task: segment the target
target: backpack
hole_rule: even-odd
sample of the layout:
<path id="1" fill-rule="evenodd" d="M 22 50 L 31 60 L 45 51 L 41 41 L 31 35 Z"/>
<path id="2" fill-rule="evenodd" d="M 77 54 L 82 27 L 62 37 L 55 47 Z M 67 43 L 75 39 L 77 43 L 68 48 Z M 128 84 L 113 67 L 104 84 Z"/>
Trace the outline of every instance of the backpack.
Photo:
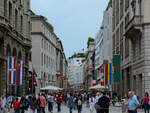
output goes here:
<path id="1" fill-rule="evenodd" d="M 82 104 L 81 100 L 78 100 L 78 106 L 81 106 Z"/>

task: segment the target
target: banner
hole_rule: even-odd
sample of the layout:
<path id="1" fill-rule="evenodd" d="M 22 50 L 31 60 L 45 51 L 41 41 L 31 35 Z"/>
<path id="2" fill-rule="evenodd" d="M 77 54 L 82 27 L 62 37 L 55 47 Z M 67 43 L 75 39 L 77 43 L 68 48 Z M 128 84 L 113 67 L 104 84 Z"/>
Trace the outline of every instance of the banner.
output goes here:
<path id="1" fill-rule="evenodd" d="M 105 85 L 111 85 L 111 79 L 112 75 L 111 77 L 112 71 L 112 64 L 110 63 L 108 64 L 106 64 L 105 67 Z"/>
<path id="2" fill-rule="evenodd" d="M 121 70 L 121 64 L 120 59 L 121 61 L 120 56 L 121 55 L 115 55 L 114 54 L 113 59 L 114 73 L 113 78 L 114 76 L 114 83 L 119 83 L 120 82 Z"/>
<path id="3" fill-rule="evenodd" d="M 9 85 L 22 85 L 22 79 L 23 73 L 22 75 L 23 71 L 23 62 L 20 60 L 17 61 L 15 57 L 9 57 L 8 60 L 8 81 Z"/>

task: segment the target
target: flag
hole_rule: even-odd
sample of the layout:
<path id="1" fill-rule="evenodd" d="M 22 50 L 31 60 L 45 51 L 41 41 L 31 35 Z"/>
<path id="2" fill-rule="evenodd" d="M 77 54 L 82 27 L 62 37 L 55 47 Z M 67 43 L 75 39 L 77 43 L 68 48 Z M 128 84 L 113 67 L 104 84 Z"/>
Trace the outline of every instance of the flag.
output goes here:
<path id="1" fill-rule="evenodd" d="M 114 73 L 113 77 L 114 75 L 114 81 L 115 83 L 119 83 L 120 82 L 120 78 L 121 74 L 120 76 L 121 70 L 121 64 L 120 59 L 121 61 L 120 56 L 121 55 L 115 55 L 114 54 L 113 59 Z"/>
<path id="2" fill-rule="evenodd" d="M 11 84 L 15 85 L 16 83 L 16 58 L 14 57 L 9 57 L 8 60 L 8 65 L 9 69 L 8 67 L 9 75 L 9 80 L 8 81 L 9 85 L 13 85 Z"/>
<path id="3" fill-rule="evenodd" d="M 37 86 L 36 77 L 37 75 L 34 68 L 33 70 L 33 85 L 36 86 Z"/>
<path id="4" fill-rule="evenodd" d="M 111 77 L 112 69 L 112 64 L 110 63 L 108 64 L 106 64 L 105 67 L 105 85 L 111 85 L 111 79 L 112 75 Z"/>
<path id="5" fill-rule="evenodd" d="M 96 84 L 96 78 L 97 77 L 93 76 L 93 82 L 92 86 L 95 86 Z"/>
<path id="6" fill-rule="evenodd" d="M 22 60 L 18 60 L 17 62 L 17 66 L 16 79 L 16 85 L 22 85 L 23 71 L 23 61 Z"/>

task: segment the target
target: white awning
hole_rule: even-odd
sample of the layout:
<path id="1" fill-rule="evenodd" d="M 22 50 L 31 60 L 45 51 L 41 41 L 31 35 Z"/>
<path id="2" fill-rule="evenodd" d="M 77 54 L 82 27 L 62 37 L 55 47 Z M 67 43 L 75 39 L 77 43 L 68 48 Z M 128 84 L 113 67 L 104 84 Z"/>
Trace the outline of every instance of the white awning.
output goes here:
<path id="1" fill-rule="evenodd" d="M 63 89 L 55 86 L 48 86 L 40 89 L 41 90 L 49 90 L 56 91 L 61 90 Z"/>

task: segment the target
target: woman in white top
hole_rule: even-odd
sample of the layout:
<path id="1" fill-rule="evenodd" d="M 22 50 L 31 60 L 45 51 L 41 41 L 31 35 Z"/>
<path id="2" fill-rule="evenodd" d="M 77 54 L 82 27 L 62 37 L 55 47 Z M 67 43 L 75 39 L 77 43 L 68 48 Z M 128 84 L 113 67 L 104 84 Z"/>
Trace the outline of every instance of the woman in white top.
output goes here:
<path id="1" fill-rule="evenodd" d="M 95 108 L 94 109 L 95 102 L 96 104 L 96 99 L 95 98 L 92 94 L 89 99 L 90 111 L 90 113 L 93 113 Z"/>
<path id="2" fill-rule="evenodd" d="M 128 113 L 128 102 L 129 100 L 128 95 L 129 94 L 125 93 L 123 98 L 122 101 L 122 113 Z"/>

